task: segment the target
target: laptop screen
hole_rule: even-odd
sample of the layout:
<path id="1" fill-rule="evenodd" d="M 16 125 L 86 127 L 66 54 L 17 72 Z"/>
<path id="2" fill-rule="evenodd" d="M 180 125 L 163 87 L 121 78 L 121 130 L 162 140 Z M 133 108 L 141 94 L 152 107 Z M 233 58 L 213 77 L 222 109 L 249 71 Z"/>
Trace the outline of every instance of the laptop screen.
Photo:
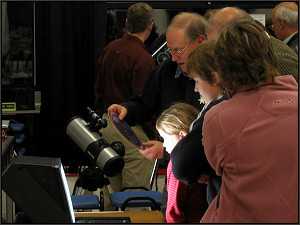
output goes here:
<path id="1" fill-rule="evenodd" d="M 58 158 L 39 157 L 31 156 L 17 156 L 9 166 L 2 172 L 2 188 L 6 193 L 33 223 L 74 223 L 75 219 L 69 189 L 63 167 L 60 159 Z"/>

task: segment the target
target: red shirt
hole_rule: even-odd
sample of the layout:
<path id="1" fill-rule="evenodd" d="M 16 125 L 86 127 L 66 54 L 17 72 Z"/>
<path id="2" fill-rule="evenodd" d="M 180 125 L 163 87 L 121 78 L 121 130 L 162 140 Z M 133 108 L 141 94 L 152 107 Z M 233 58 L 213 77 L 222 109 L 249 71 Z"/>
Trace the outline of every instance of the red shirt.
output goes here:
<path id="1" fill-rule="evenodd" d="M 197 182 L 190 185 L 188 185 L 181 181 L 175 178 L 172 172 L 172 162 L 170 159 L 167 169 L 167 185 L 168 199 L 166 213 L 166 219 L 168 223 L 199 223 L 207 208 L 208 204 L 206 198 L 206 184 L 201 184 Z"/>
<path id="2" fill-rule="evenodd" d="M 139 93 L 144 82 L 150 73 L 155 67 L 155 62 L 151 55 L 146 50 L 145 44 L 138 38 L 130 34 L 126 34 L 121 38 L 109 43 L 103 50 L 98 60 L 98 73 L 95 88 L 96 104 L 95 104 L 97 112 L 106 112 L 108 107 L 113 104 L 118 104 L 126 102 L 135 94 Z"/>

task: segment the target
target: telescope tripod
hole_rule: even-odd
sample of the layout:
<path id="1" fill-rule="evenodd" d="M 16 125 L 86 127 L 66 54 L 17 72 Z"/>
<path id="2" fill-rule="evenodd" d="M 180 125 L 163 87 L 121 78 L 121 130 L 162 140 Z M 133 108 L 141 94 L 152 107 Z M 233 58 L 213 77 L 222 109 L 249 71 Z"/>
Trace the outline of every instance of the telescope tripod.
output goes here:
<path id="1" fill-rule="evenodd" d="M 99 207 L 100 211 L 104 211 L 104 195 L 102 190 L 101 190 L 104 186 L 105 185 L 108 189 L 111 194 L 113 191 L 111 187 L 110 182 L 108 178 L 104 177 L 103 171 L 100 168 L 96 167 L 90 167 L 85 169 L 81 172 L 79 172 L 79 176 L 75 183 L 72 195 L 81 195 L 82 188 L 83 189 L 90 191 L 88 192 L 93 192 L 97 191 L 98 188 L 100 188 L 99 203 Z"/>

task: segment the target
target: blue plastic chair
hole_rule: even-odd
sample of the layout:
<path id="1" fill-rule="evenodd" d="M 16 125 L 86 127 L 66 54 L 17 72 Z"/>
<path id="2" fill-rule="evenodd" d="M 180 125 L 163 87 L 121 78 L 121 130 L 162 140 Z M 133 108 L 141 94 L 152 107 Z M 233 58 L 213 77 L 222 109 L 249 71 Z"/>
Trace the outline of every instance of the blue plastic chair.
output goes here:
<path id="1" fill-rule="evenodd" d="M 155 160 L 150 180 L 150 190 L 147 188 L 143 186 L 124 187 L 118 192 L 116 192 L 110 193 L 110 197 L 111 205 L 117 210 L 121 209 L 121 211 L 124 211 L 126 207 L 151 207 L 152 210 L 160 210 L 161 206 L 161 202 L 162 196 L 161 192 L 157 191 L 157 187 L 155 192 L 151 190 L 153 186 L 155 174 L 157 179 L 158 161 L 159 160 Z M 142 191 L 125 191 L 132 189 L 142 189 Z"/>
<path id="2" fill-rule="evenodd" d="M 127 187 L 123 188 L 118 192 L 114 192 L 110 194 L 110 198 L 111 204 L 116 210 L 122 209 L 120 210 L 124 212 L 126 207 L 151 207 L 153 211 L 154 210 L 160 210 L 161 204 L 162 195 L 161 192 L 157 191 L 151 191 L 146 188 L 147 187 L 139 186 L 137 186 L 133 187 Z M 129 189 L 144 189 L 144 191 L 125 191 Z"/>
<path id="3" fill-rule="evenodd" d="M 23 141 L 24 143 L 25 138 L 25 134 L 21 133 L 24 130 L 25 126 L 23 123 L 9 123 L 8 129 L 7 132 L 13 134 L 13 137 L 14 135 L 16 145 L 15 146 L 16 153 L 19 155 L 24 155 L 26 151 L 26 148 L 22 146 Z"/>
<path id="4" fill-rule="evenodd" d="M 71 196 L 71 200 L 73 205 L 73 209 L 76 210 L 95 209 L 99 209 L 99 211 L 104 211 L 104 196 L 102 191 L 100 191 L 100 195 L 99 196 L 95 194 L 81 194 L 82 189 L 86 189 L 90 191 L 95 191 L 99 188 L 101 188 L 101 185 L 99 184 L 92 183 L 92 185 L 88 182 L 87 181 L 85 176 L 88 175 L 88 179 L 92 176 L 94 179 L 99 174 L 99 170 L 90 168 L 90 169 L 83 170 L 85 171 L 79 173 L 79 176 L 75 183 L 72 195 Z"/>
<path id="5" fill-rule="evenodd" d="M 97 195 L 93 194 L 89 194 L 85 195 L 71 195 L 71 200 L 73 205 L 73 209 L 77 210 L 80 209 L 100 209 L 100 203 L 99 198 Z"/>

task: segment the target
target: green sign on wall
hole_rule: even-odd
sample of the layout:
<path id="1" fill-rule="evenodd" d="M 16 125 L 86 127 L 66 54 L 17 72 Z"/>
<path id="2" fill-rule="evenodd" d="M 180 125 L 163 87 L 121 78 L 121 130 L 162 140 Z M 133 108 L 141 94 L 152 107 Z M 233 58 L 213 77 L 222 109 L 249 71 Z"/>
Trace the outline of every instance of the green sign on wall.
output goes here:
<path id="1" fill-rule="evenodd" d="M 2 111 L 16 111 L 16 103 L 14 102 L 10 102 L 6 103 L 2 103 Z"/>

